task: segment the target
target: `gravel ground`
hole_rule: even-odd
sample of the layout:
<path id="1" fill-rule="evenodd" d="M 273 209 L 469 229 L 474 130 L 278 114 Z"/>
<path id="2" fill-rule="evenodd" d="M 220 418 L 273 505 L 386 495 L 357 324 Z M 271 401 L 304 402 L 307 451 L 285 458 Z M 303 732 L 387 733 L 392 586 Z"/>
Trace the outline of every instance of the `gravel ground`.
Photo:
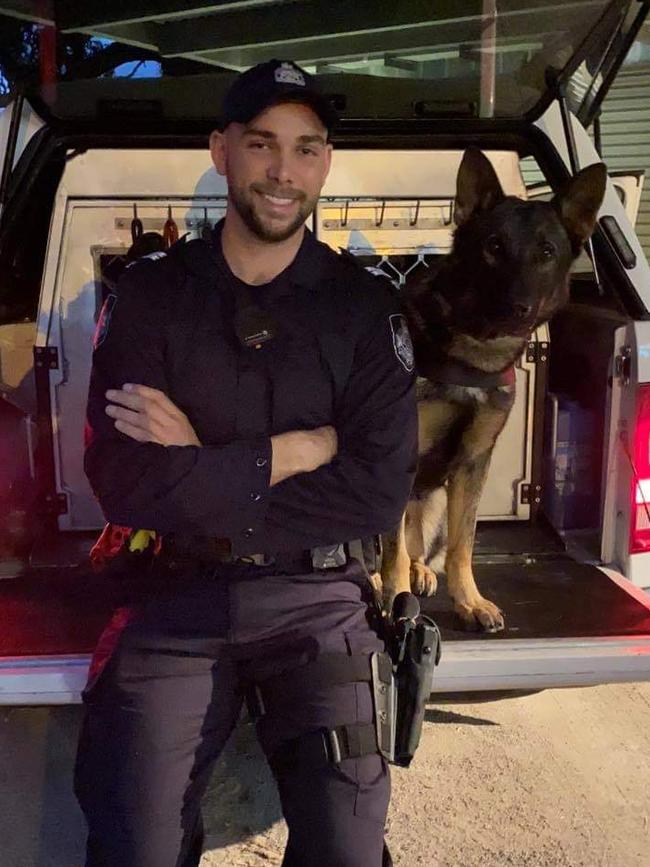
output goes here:
<path id="1" fill-rule="evenodd" d="M 410 770 L 393 770 L 393 797 L 388 823 L 388 839 L 397 867 L 618 867 L 650 867 L 650 841 L 648 787 L 650 779 L 650 684 L 628 684 L 576 690 L 559 690 L 497 701 L 430 705 L 421 747 Z M 80 708 L 8 708 L 0 713 L 0 867 L 82 867 L 83 823 L 69 788 Z M 207 836 L 201 867 L 270 867 L 281 863 L 285 832 L 274 787 L 249 725 L 240 725 L 216 771 L 204 805 Z"/>
<path id="2" fill-rule="evenodd" d="M 393 770 L 393 797 L 388 822 L 388 841 L 397 867 L 505 867 L 648 867 L 650 863 L 648 783 L 650 779 L 650 683 L 543 692 L 525 697 L 478 703 L 430 705 L 420 748 L 410 770 Z M 251 757 L 251 733 L 242 728 L 231 748 L 225 764 L 216 774 L 205 809 L 209 836 L 201 867 L 264 867 L 280 863 L 285 832 L 271 782 L 260 759 Z M 236 762 L 247 771 L 236 784 L 228 772 Z M 225 827 L 218 819 L 223 801 L 241 805 L 227 810 Z"/>

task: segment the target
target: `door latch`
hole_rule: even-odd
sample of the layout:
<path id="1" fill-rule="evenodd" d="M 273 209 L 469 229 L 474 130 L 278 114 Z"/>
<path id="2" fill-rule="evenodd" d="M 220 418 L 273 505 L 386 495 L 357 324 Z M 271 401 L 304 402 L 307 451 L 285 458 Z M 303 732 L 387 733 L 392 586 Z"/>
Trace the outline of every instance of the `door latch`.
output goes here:
<path id="1" fill-rule="evenodd" d="M 615 364 L 614 373 L 616 378 L 620 380 L 622 385 L 625 386 L 629 385 L 631 377 L 632 361 L 632 350 L 630 346 L 623 346 L 620 352 L 615 358 Z"/>

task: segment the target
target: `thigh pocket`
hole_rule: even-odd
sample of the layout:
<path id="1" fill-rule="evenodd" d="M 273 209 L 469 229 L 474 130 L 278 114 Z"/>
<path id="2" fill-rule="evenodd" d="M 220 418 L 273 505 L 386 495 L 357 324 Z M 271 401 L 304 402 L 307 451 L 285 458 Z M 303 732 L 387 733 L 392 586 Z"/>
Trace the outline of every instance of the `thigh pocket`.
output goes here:
<path id="1" fill-rule="evenodd" d="M 390 795 L 390 777 L 388 765 L 384 758 L 378 752 L 355 759 L 348 759 L 341 762 L 339 768 L 356 786 L 355 815 L 381 822 L 385 822 Z M 355 719 L 349 721 L 349 724 L 374 724 L 375 718 L 371 683 L 355 683 L 356 701 L 356 710 Z M 366 631 L 345 633 L 346 643 L 350 654 L 372 653 L 384 650 L 384 644 L 369 627 Z"/>
<path id="2" fill-rule="evenodd" d="M 355 789 L 354 806 L 354 814 L 359 817 L 376 821 L 383 824 L 386 819 L 390 796 L 390 775 L 388 765 L 382 756 L 378 753 L 355 759 L 348 759 L 341 762 L 337 769 Z"/>

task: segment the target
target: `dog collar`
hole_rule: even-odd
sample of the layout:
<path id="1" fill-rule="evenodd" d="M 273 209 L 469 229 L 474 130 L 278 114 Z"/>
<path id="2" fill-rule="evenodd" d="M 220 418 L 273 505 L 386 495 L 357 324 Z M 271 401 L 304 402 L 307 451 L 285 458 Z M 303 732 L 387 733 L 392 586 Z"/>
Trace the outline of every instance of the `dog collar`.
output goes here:
<path id="1" fill-rule="evenodd" d="M 511 365 L 501 372 L 489 372 L 450 361 L 443 364 L 434 366 L 425 373 L 419 374 L 426 377 L 429 381 L 442 384 L 473 388 L 493 389 L 503 387 L 513 387 L 515 383 L 515 366 Z"/>

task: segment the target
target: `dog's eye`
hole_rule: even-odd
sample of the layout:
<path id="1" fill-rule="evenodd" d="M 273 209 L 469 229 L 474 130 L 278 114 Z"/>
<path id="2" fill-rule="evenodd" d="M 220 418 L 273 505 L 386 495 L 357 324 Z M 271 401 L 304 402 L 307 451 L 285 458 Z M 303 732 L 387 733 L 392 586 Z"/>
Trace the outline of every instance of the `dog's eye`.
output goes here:
<path id="1" fill-rule="evenodd" d="M 497 257 L 503 254 L 504 250 L 503 245 L 497 235 L 491 235 L 486 239 L 485 246 L 486 252 L 492 256 Z"/>
<path id="2" fill-rule="evenodd" d="M 549 242 L 543 242 L 540 249 L 542 257 L 545 259 L 550 259 L 554 257 L 556 252 L 554 245 Z"/>

